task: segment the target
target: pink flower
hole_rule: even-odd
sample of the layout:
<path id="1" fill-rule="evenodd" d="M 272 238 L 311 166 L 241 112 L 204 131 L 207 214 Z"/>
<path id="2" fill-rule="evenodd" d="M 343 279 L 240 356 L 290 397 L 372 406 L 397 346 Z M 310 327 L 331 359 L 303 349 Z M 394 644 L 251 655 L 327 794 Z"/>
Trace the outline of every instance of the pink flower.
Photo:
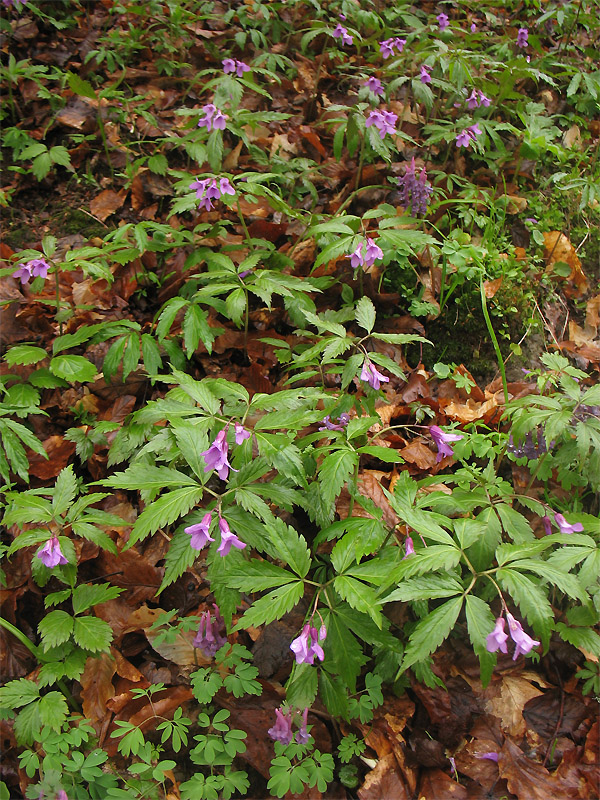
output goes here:
<path id="1" fill-rule="evenodd" d="M 470 27 L 471 32 L 473 33 L 477 31 L 477 26 L 475 22 L 473 22 Z"/>
<path id="2" fill-rule="evenodd" d="M 301 635 L 292 641 L 290 648 L 295 654 L 297 664 L 305 663 L 313 665 L 315 654 L 322 662 L 324 659 L 324 652 L 318 641 L 324 641 L 327 634 L 326 627 L 322 625 L 318 633 L 316 628 L 307 623 L 303 627 Z"/>
<path id="3" fill-rule="evenodd" d="M 360 379 L 368 383 L 374 390 L 379 390 L 381 382 L 389 382 L 389 378 L 378 371 L 368 357 L 365 357 L 360 375 Z"/>
<path id="4" fill-rule="evenodd" d="M 221 535 L 221 543 L 216 551 L 221 557 L 225 557 L 229 552 L 232 546 L 238 549 L 244 549 L 247 545 L 240 540 L 234 533 L 232 533 L 227 522 L 224 518 L 220 517 L 218 523 Z"/>
<path id="5" fill-rule="evenodd" d="M 37 556 L 47 568 L 53 568 L 59 565 L 63 565 L 68 563 L 68 559 L 63 554 L 61 550 L 58 538 L 56 536 L 52 536 L 40 550 L 38 551 Z"/>
<path id="6" fill-rule="evenodd" d="M 223 130 L 226 126 L 226 117 L 221 110 L 217 109 L 214 104 L 211 103 L 204 106 L 202 110 L 206 117 L 200 119 L 198 123 L 198 127 L 206 126 L 208 132 L 214 129 L 219 129 Z"/>
<path id="7" fill-rule="evenodd" d="M 442 12 L 436 18 L 438 22 L 441 33 L 449 26 L 449 18 L 446 14 Z"/>
<path id="8" fill-rule="evenodd" d="M 374 76 L 371 76 L 363 85 L 367 87 L 372 93 L 378 96 L 383 96 L 385 93 L 383 86 L 380 80 Z"/>
<path id="9" fill-rule="evenodd" d="M 212 658 L 221 647 L 227 642 L 227 638 L 221 632 L 224 628 L 224 621 L 216 604 L 212 604 L 215 611 L 215 619 L 213 623 L 210 611 L 206 611 L 201 614 L 199 627 L 196 636 L 193 641 L 193 646 L 201 650 L 207 658 Z"/>
<path id="10" fill-rule="evenodd" d="M 508 612 L 506 612 L 509 628 L 510 636 L 516 644 L 515 652 L 513 656 L 513 660 L 516 660 L 521 653 L 525 655 L 530 652 L 533 647 L 538 646 L 540 642 L 532 639 L 529 635 L 524 632 L 520 623 Z"/>
<path id="11" fill-rule="evenodd" d="M 323 425 L 319 429 L 319 431 L 329 430 L 336 431 L 343 431 L 347 425 L 350 419 L 349 414 L 345 413 L 341 413 L 336 424 L 333 422 L 328 415 L 322 420 Z"/>
<path id="12" fill-rule="evenodd" d="M 43 259 L 34 259 L 24 264 L 20 264 L 17 270 L 12 273 L 12 277 L 20 279 L 23 285 L 27 283 L 32 278 L 41 277 L 45 279 L 50 268 L 50 265 Z"/>
<path id="13" fill-rule="evenodd" d="M 222 61 L 223 66 L 223 70 L 225 74 L 236 72 L 237 77 L 243 77 L 244 73 L 250 71 L 250 67 L 242 61 L 237 60 L 229 58 L 227 58 Z"/>
<path id="14" fill-rule="evenodd" d="M 545 530 L 545 534 L 547 535 L 551 535 L 552 533 L 552 526 L 550 518 L 546 515 L 542 518 L 542 522 Z"/>
<path id="15" fill-rule="evenodd" d="M 226 440 L 227 429 L 225 428 L 218 433 L 213 442 L 208 449 L 201 454 L 205 461 L 206 465 L 204 472 L 208 472 L 214 469 L 222 480 L 227 480 L 231 466 L 228 461 L 228 444 Z"/>
<path id="16" fill-rule="evenodd" d="M 435 425 L 430 425 L 429 430 L 430 434 L 438 450 L 436 461 L 438 464 L 444 456 L 453 456 L 453 451 L 449 444 L 451 442 L 458 441 L 464 438 L 462 434 L 446 433 L 439 427 Z"/>
<path id="17" fill-rule="evenodd" d="M 209 532 L 212 519 L 212 515 L 209 511 L 203 518 L 201 523 L 194 524 L 185 528 L 183 531 L 191 536 L 190 546 L 194 549 L 200 551 L 206 546 L 208 542 L 212 542 L 215 540 L 209 536 Z"/>
<path id="18" fill-rule="evenodd" d="M 516 45 L 520 48 L 525 49 L 528 45 L 528 28 L 519 28 L 517 36 Z"/>
<path id="19" fill-rule="evenodd" d="M 247 439 L 251 437 L 251 433 L 244 428 L 244 426 L 237 422 L 235 424 L 235 438 L 236 444 L 240 445 Z"/>
<path id="20" fill-rule="evenodd" d="M 484 760 L 489 760 L 493 761 L 497 763 L 498 761 L 498 754 L 499 753 L 491 751 L 493 752 L 487 752 L 476 756 L 476 758 Z"/>
<path id="21" fill-rule="evenodd" d="M 398 53 L 401 53 L 406 42 L 406 40 L 398 37 L 393 37 L 380 42 L 380 51 L 383 58 L 385 59 L 394 55 L 394 48 L 398 49 Z"/>
<path id="22" fill-rule="evenodd" d="M 467 100 L 467 107 L 471 110 L 479 107 L 479 96 L 477 90 L 473 89 L 470 95 Z"/>
<path id="23" fill-rule="evenodd" d="M 486 637 L 486 649 L 490 652 L 494 652 L 499 649 L 502 653 L 507 653 L 507 647 L 506 642 L 509 636 L 504 632 L 505 622 L 504 618 L 501 616 L 497 618 L 495 626 L 492 632 Z"/>
<path id="24" fill-rule="evenodd" d="M 300 728 L 296 734 L 295 739 L 298 744 L 306 744 L 311 737 L 307 729 L 307 723 L 308 707 L 306 707 L 302 713 L 302 724 Z"/>
<path id="25" fill-rule="evenodd" d="M 349 35 L 347 29 L 340 24 L 339 22 L 337 26 L 332 33 L 333 38 L 341 38 L 344 45 L 351 45 L 353 42 L 353 36 Z"/>
<path id="26" fill-rule="evenodd" d="M 582 532 L 584 529 L 582 523 L 569 524 L 563 515 L 559 513 L 555 513 L 554 517 L 556 523 L 559 528 L 560 532 L 564 534 L 570 534 L 576 532 Z"/>
<path id="27" fill-rule="evenodd" d="M 368 127 L 374 125 L 378 128 L 380 137 L 383 141 L 387 133 L 392 134 L 396 133 L 395 127 L 397 119 L 397 115 L 384 110 L 372 110 L 365 122 L 365 126 Z"/>
<path id="28" fill-rule="evenodd" d="M 415 552 L 412 538 L 408 535 L 405 540 L 405 555 L 403 556 L 403 560 Z"/>
<path id="29" fill-rule="evenodd" d="M 291 709 L 288 709 L 284 715 L 280 709 L 275 709 L 276 721 L 275 725 L 267 731 L 268 735 L 275 741 L 279 741 L 286 745 L 290 744 L 293 738 L 292 727 L 292 718 Z"/>
<path id="30" fill-rule="evenodd" d="M 351 265 L 355 270 L 360 266 L 369 267 L 373 265 L 375 260 L 383 258 L 383 252 L 373 239 L 367 238 L 366 241 L 360 242 L 353 253 L 347 256 L 351 261 Z"/>
<path id="31" fill-rule="evenodd" d="M 480 104 L 481 105 L 485 107 L 489 107 L 491 103 L 491 99 L 486 96 L 483 92 L 479 90 L 478 92 L 479 96 Z"/>
<path id="32" fill-rule="evenodd" d="M 211 200 L 219 200 L 224 194 L 235 195 L 235 191 L 228 178 L 223 177 L 217 180 L 216 177 L 193 181 L 188 188 L 196 190 L 196 198 L 200 201 L 199 207 L 208 211 L 213 208 Z"/>
<path id="33" fill-rule="evenodd" d="M 475 141 L 476 137 L 482 133 L 482 132 L 477 123 L 461 131 L 457 136 L 455 142 L 457 147 L 464 147 L 468 148 L 471 141 Z"/>
<path id="34" fill-rule="evenodd" d="M 424 84 L 430 84 L 432 81 L 430 74 L 431 68 L 426 65 L 421 65 L 420 72 L 420 81 Z"/>

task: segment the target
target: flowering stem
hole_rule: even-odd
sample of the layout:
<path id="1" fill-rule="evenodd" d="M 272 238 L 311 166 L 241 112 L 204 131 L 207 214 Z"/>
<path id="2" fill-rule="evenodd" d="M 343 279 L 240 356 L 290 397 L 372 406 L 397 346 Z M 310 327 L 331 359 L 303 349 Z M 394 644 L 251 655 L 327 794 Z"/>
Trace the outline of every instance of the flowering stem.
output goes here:
<path id="1" fill-rule="evenodd" d="M 244 327 L 244 349 L 247 360 L 248 358 L 248 342 L 249 320 L 249 293 L 243 281 L 241 281 L 245 294 Z M 251 237 L 243 214 L 241 208 L 239 198 L 236 198 L 236 208 L 244 233 L 249 248 L 251 248 Z"/>
<path id="2" fill-rule="evenodd" d="M 487 306 L 484 284 L 483 277 L 483 273 L 480 274 L 480 291 L 482 311 L 485 319 L 486 325 L 492 341 L 496 355 L 499 368 L 501 374 L 505 405 L 509 401 L 505 365 L 495 332 L 492 325 Z"/>
<path id="3" fill-rule="evenodd" d="M 55 264 L 55 279 L 56 301 L 56 314 L 59 324 L 59 332 L 62 337 L 63 333 L 63 324 L 61 319 L 59 319 L 60 309 L 60 296 L 59 277 L 59 273 L 58 268 Z"/>
<path id="4" fill-rule="evenodd" d="M 362 174 L 363 163 L 364 159 L 365 150 L 366 130 L 361 138 L 361 145 L 359 157 L 359 161 L 356 178 L 355 185 L 355 191 L 358 191 L 360 185 Z"/>

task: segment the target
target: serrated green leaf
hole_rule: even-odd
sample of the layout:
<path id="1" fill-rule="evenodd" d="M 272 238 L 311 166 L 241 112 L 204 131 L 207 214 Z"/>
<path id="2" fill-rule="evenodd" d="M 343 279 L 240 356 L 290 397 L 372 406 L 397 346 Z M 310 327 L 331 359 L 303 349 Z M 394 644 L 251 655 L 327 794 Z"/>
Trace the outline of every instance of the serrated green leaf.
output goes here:
<path id="1" fill-rule="evenodd" d="M 40 622 L 38 628 L 42 641 L 43 649 L 46 651 L 69 640 L 73 630 L 74 621 L 72 616 L 61 610 L 54 610 L 45 616 Z"/>
<path id="2" fill-rule="evenodd" d="M 319 688 L 320 696 L 327 709 L 332 716 L 348 719 L 349 715 L 348 710 L 348 698 L 347 693 L 341 681 L 338 680 L 323 669 L 319 673 Z"/>
<path id="3" fill-rule="evenodd" d="M 518 570 L 525 570 L 533 573 L 548 581 L 570 597 L 585 602 L 589 599 L 583 590 L 576 577 L 562 570 L 555 565 L 546 561 L 530 559 L 523 559 L 511 563 L 511 569 Z"/>
<path id="4" fill-rule="evenodd" d="M 293 573 L 267 561 L 261 561 L 254 559 L 228 570 L 226 580 L 229 586 L 249 593 L 262 591 L 293 582 L 297 578 Z"/>
<path id="5" fill-rule="evenodd" d="M 32 681 L 25 678 L 21 678 L 9 682 L 0 688 L 0 706 L 9 709 L 15 709 L 26 705 L 37 699 L 39 695 L 39 690 L 37 684 Z"/>
<path id="6" fill-rule="evenodd" d="M 489 683 L 497 657 L 488 651 L 486 645 L 486 638 L 492 632 L 495 622 L 494 617 L 487 603 L 472 594 L 465 597 L 467 623 L 469 635 L 474 651 L 478 658 L 480 663 L 481 680 L 484 687 Z"/>
<path id="7" fill-rule="evenodd" d="M 38 739 L 41 727 L 41 723 L 39 711 L 39 701 L 33 702 L 23 708 L 23 709 L 18 715 L 14 722 L 14 732 L 18 745 L 32 745 Z"/>
<path id="8" fill-rule="evenodd" d="M 130 490 L 158 490 L 172 486 L 200 488 L 195 479 L 177 470 L 163 466 L 157 466 L 141 464 L 133 464 L 123 472 L 117 473 L 101 481 L 101 485 Z"/>
<path id="9" fill-rule="evenodd" d="M 561 638 L 565 641 L 584 652 L 584 654 L 590 653 L 600 659 L 600 635 L 590 628 L 586 628 L 570 627 L 561 622 L 556 624 L 556 629 Z"/>
<path id="10" fill-rule="evenodd" d="M 98 98 L 92 85 L 88 81 L 83 79 L 75 73 L 67 72 L 67 79 L 70 89 L 76 94 L 94 100 Z"/>
<path id="11" fill-rule="evenodd" d="M 434 610 L 418 623 L 410 637 L 405 653 L 401 669 L 405 671 L 416 662 L 424 660 L 436 650 L 449 635 L 455 624 L 463 605 L 463 596 L 448 601 Z"/>
<path id="12" fill-rule="evenodd" d="M 203 488 L 196 485 L 175 490 L 163 495 L 148 505 L 136 521 L 125 549 L 128 549 L 151 533 L 155 532 L 161 527 L 172 524 L 176 520 L 188 512 L 194 505 L 200 501 L 203 495 Z"/>
<path id="13" fill-rule="evenodd" d="M 326 456 L 321 465 L 319 472 L 319 482 L 321 494 L 323 501 L 327 504 L 332 504 L 339 495 L 350 474 L 353 473 L 358 463 L 358 455 L 355 451 L 347 449 L 341 449 Z"/>
<path id="14" fill-rule="evenodd" d="M 333 584 L 335 589 L 342 598 L 347 601 L 349 605 L 356 609 L 368 613 L 378 627 L 382 627 L 381 613 L 379 609 L 380 603 L 373 589 L 352 577 L 345 575 L 338 575 L 334 580 Z"/>
<path id="15" fill-rule="evenodd" d="M 314 666 L 306 663 L 299 664 L 295 663 L 293 667 L 291 676 L 286 686 L 286 701 L 297 708 L 311 707 L 316 697 L 318 688 L 317 681 L 317 671 Z"/>
<path id="16" fill-rule="evenodd" d="M 62 355 L 53 357 L 50 362 L 49 369 L 53 374 L 70 382 L 78 382 L 85 383 L 93 380 L 97 373 L 95 365 L 87 359 L 81 356 L 71 355 Z"/>
<path id="17" fill-rule="evenodd" d="M 365 295 L 358 302 L 355 309 L 355 319 L 358 324 L 369 333 L 372 331 L 376 320 L 376 312 L 375 307 L 371 299 Z"/>
<path id="18" fill-rule="evenodd" d="M 77 493 L 77 482 L 73 470 L 73 466 L 70 465 L 61 470 L 56 480 L 52 500 L 52 504 L 54 515 L 57 516 L 64 514 L 72 503 Z"/>
<path id="19" fill-rule="evenodd" d="M 4 355 L 4 359 L 9 366 L 20 365 L 29 365 L 39 362 L 49 356 L 44 349 L 36 346 L 23 344 L 11 347 Z"/>
<path id="20" fill-rule="evenodd" d="M 266 525 L 266 534 L 273 548 L 272 553 L 291 568 L 300 577 L 305 577 L 310 566 L 311 560 L 306 541 L 293 527 L 288 525 L 280 518 L 276 517 Z"/>
<path id="21" fill-rule="evenodd" d="M 221 677 L 218 673 L 208 669 L 200 669 L 191 674 L 191 684 L 193 693 L 196 700 L 203 705 L 210 703 L 212 699 L 221 687 L 223 682 Z"/>
<path id="22" fill-rule="evenodd" d="M 358 453 L 366 455 L 370 455 L 386 463 L 402 463 L 405 461 L 396 449 L 375 445 L 369 445 L 358 448 Z"/>
<path id="23" fill-rule="evenodd" d="M 124 589 L 106 584 L 81 584 L 73 590 L 73 610 L 76 615 L 97 605 L 116 598 L 124 591 Z"/>
<path id="24" fill-rule="evenodd" d="M 64 722 L 68 714 L 68 708 L 66 700 L 63 694 L 57 691 L 52 691 L 40 698 L 38 708 L 40 721 L 43 726 L 47 726 L 59 733 Z"/>
<path id="25" fill-rule="evenodd" d="M 75 617 L 73 629 L 73 636 L 78 646 L 92 652 L 107 651 L 113 638 L 113 632 L 111 626 L 103 620 L 92 616 Z"/>
<path id="26" fill-rule="evenodd" d="M 454 596 L 462 592 L 463 588 L 456 578 L 446 575 L 431 574 L 424 577 L 413 578 L 403 581 L 399 587 L 393 593 L 395 601 L 409 602 L 410 601 L 435 599 Z M 390 601 L 386 598 L 385 603 Z"/>
<path id="27" fill-rule="evenodd" d="M 341 676 L 345 684 L 353 694 L 356 690 L 356 681 L 361 669 L 368 660 L 350 628 L 345 623 L 337 613 L 329 613 L 323 617 L 327 632 L 324 667 L 330 671 L 335 672 Z"/>
<path id="28" fill-rule="evenodd" d="M 304 593 L 304 585 L 302 580 L 279 588 L 254 602 L 234 627 L 234 631 L 248 627 L 266 624 L 281 618 L 293 608 L 300 600 Z"/>
<path id="29" fill-rule="evenodd" d="M 551 632 L 554 626 L 554 616 L 546 594 L 540 589 L 538 585 L 521 573 L 510 568 L 503 567 L 496 573 L 498 581 L 503 589 L 508 592 L 517 604 L 536 634 L 540 636 L 545 650 L 548 646 Z"/>
<path id="30" fill-rule="evenodd" d="M 165 560 L 164 569 L 164 576 L 160 587 L 157 592 L 157 596 L 168 586 L 175 582 L 195 561 L 198 557 L 198 551 L 194 550 L 190 545 L 190 536 L 183 531 L 179 531 L 172 537 Z"/>

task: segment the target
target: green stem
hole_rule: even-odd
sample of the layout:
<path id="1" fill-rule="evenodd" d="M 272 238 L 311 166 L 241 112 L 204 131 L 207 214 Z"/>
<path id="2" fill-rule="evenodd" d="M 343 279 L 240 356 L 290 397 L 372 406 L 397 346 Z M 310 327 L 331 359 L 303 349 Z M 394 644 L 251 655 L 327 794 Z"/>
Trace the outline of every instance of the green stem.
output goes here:
<path id="1" fill-rule="evenodd" d="M 60 310 L 60 296 L 59 277 L 59 273 L 58 268 L 55 264 L 55 279 L 56 301 L 56 313 L 58 319 Z M 62 337 L 63 334 L 63 327 L 62 320 L 58 320 L 59 322 L 59 332 Z"/>
<path id="2" fill-rule="evenodd" d="M 355 193 L 359 189 L 362 176 L 362 171 L 364 159 L 365 152 L 366 130 L 361 139 L 361 145 L 359 157 L 359 161 L 355 184 Z"/>
<path id="3" fill-rule="evenodd" d="M 32 643 L 26 635 L 12 624 L 0 616 L 0 626 L 3 627 L 7 630 L 24 645 L 25 645 L 38 660 L 43 661 L 43 656 L 40 655 L 38 647 Z"/>
<path id="4" fill-rule="evenodd" d="M 492 324 L 488 311 L 483 278 L 483 272 L 480 277 L 480 291 L 482 311 L 484 316 L 487 328 L 493 343 L 502 380 L 505 404 L 509 401 L 505 365 L 499 345 Z"/>

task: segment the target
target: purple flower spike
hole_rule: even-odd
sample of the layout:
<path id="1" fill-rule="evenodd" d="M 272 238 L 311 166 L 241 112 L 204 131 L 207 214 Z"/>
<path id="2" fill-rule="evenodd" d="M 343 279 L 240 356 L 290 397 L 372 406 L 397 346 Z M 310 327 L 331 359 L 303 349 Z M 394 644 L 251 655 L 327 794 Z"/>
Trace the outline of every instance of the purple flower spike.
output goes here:
<path id="1" fill-rule="evenodd" d="M 350 419 L 349 414 L 345 413 L 341 413 L 336 424 L 332 420 L 331 422 L 329 415 L 328 415 L 322 420 L 323 424 L 319 429 L 319 431 L 329 430 L 338 431 L 343 431 L 347 425 Z"/>
<path id="2" fill-rule="evenodd" d="M 374 95 L 379 96 L 384 96 L 385 91 L 381 82 L 377 77 L 371 76 L 363 85 L 367 87 Z"/>
<path id="3" fill-rule="evenodd" d="M 236 444 L 241 445 L 245 439 L 250 438 L 251 434 L 249 431 L 244 428 L 244 426 L 236 422 L 235 425 L 235 438 Z"/>
<path id="4" fill-rule="evenodd" d="M 431 67 L 425 66 L 427 65 L 422 65 L 420 69 L 420 81 L 424 84 L 430 84 L 432 81 L 430 73 Z"/>
<path id="5" fill-rule="evenodd" d="M 276 721 L 275 725 L 267 731 L 268 735 L 275 741 L 280 741 L 285 745 L 289 745 L 293 739 L 292 726 L 292 716 L 290 708 L 284 715 L 280 709 L 275 709 Z"/>
<path id="6" fill-rule="evenodd" d="M 395 127 L 397 119 L 397 115 L 384 110 L 372 110 L 364 123 L 367 128 L 374 125 L 378 128 L 380 137 L 383 141 L 387 133 L 394 134 L 397 132 Z"/>
<path id="7" fill-rule="evenodd" d="M 213 542 L 215 539 L 210 537 L 209 532 L 212 519 L 212 515 L 209 511 L 203 518 L 201 523 L 197 523 L 184 529 L 184 532 L 191 536 L 190 546 L 194 549 L 200 551 L 206 546 L 208 542 Z"/>
<path id="8" fill-rule="evenodd" d="M 404 560 L 415 552 L 412 538 L 408 535 L 405 540 L 405 554 L 402 560 Z"/>
<path id="9" fill-rule="evenodd" d="M 404 176 L 398 178 L 398 186 L 401 197 L 401 204 L 406 208 L 411 207 L 411 216 L 416 217 L 420 214 L 425 214 L 427 211 L 428 200 L 433 191 L 433 188 L 427 179 L 426 169 L 422 168 L 418 180 L 416 176 L 415 160 L 413 156 L 411 163 L 406 170 Z"/>
<path id="10" fill-rule="evenodd" d="M 390 379 L 378 371 L 370 360 L 365 356 L 360 376 L 360 379 L 368 383 L 374 390 L 379 390 L 381 382 L 389 382 Z"/>
<path id="11" fill-rule="evenodd" d="M 559 513 L 555 513 L 554 517 L 556 523 L 559 528 L 560 532 L 564 534 L 571 534 L 575 532 L 582 532 L 584 529 L 582 523 L 569 524 L 563 515 Z"/>
<path id="12" fill-rule="evenodd" d="M 193 641 L 193 646 L 201 650 L 207 658 L 212 658 L 221 647 L 227 642 L 227 638 L 221 632 L 224 628 L 224 621 L 220 614 L 218 606 L 213 604 L 215 611 L 215 621 L 212 622 L 210 611 L 206 611 L 201 614 L 199 628 L 196 636 Z"/>
<path id="13" fill-rule="evenodd" d="M 298 744 L 306 744 L 312 736 L 308 732 L 307 727 L 307 723 L 308 707 L 306 707 L 302 713 L 302 724 L 300 728 L 296 734 L 295 739 Z"/>
<path id="14" fill-rule="evenodd" d="M 353 36 L 349 35 L 347 29 L 340 24 L 339 22 L 337 26 L 332 33 L 333 38 L 341 38 L 344 45 L 351 45 L 353 42 Z"/>
<path id="15" fill-rule="evenodd" d="M 453 456 L 454 454 L 452 449 L 449 445 L 450 442 L 458 441 L 464 438 L 462 434 L 446 433 L 439 427 L 435 425 L 430 425 L 429 430 L 430 434 L 438 450 L 436 461 L 438 463 L 446 456 Z"/>
<path id="16" fill-rule="evenodd" d="M 222 480 L 227 480 L 231 466 L 228 461 L 228 444 L 226 440 L 226 435 L 227 429 L 225 428 L 217 434 L 215 439 L 208 449 L 201 454 L 205 461 L 206 465 L 204 472 L 208 472 L 214 469 Z"/>
<path id="17" fill-rule="evenodd" d="M 501 616 L 497 618 L 495 626 L 492 632 L 486 637 L 486 649 L 490 652 L 494 652 L 499 649 L 502 653 L 507 653 L 507 647 L 506 642 L 509 636 L 504 632 L 505 622 L 504 618 Z"/>
<path id="18" fill-rule="evenodd" d="M 436 18 L 438 22 L 441 33 L 449 26 L 449 18 L 446 14 L 442 12 Z"/>
<path id="19" fill-rule="evenodd" d="M 516 644 L 515 652 L 513 656 L 513 660 L 516 660 L 521 653 L 525 655 L 530 652 L 533 647 L 538 646 L 540 642 L 531 638 L 529 635 L 524 632 L 520 623 L 508 612 L 506 614 L 509 626 L 510 636 Z"/>
<path id="20" fill-rule="evenodd" d="M 525 49 L 528 45 L 528 28 L 519 28 L 517 36 L 516 45 L 520 48 Z"/>
<path id="21" fill-rule="evenodd" d="M 225 557 L 229 552 L 232 546 L 238 549 L 244 549 L 247 545 L 240 540 L 234 533 L 232 533 L 227 522 L 224 518 L 220 517 L 218 522 L 221 535 L 221 543 L 216 551 L 221 557 Z"/>
<path id="22" fill-rule="evenodd" d="M 38 552 L 37 556 L 47 568 L 53 568 L 59 565 L 63 565 L 68 563 L 68 559 L 63 554 L 61 550 L 58 538 L 53 535 Z"/>

